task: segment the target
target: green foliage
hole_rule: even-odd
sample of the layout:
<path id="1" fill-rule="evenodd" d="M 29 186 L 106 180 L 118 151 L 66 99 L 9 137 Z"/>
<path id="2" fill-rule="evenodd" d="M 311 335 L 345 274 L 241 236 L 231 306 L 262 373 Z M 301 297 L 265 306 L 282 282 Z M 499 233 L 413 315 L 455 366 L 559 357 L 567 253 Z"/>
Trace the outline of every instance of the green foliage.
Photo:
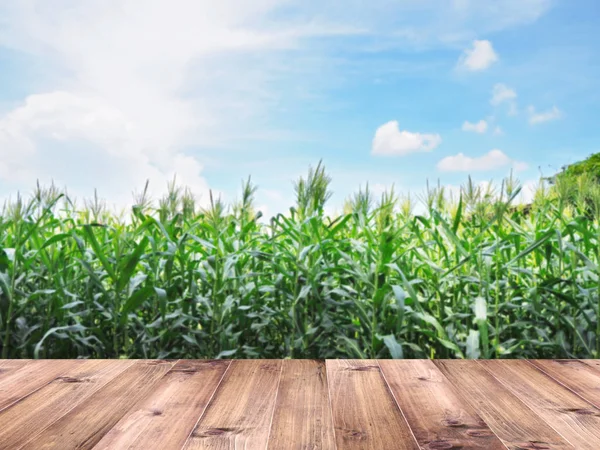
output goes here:
<path id="1" fill-rule="evenodd" d="M 556 176 L 559 178 L 565 177 L 570 178 L 576 178 L 584 174 L 590 175 L 596 182 L 600 182 L 600 153 L 595 153 L 584 160 L 564 167 L 561 173 Z"/>
<path id="2" fill-rule="evenodd" d="M 74 358 L 79 357 L 110 358 L 338 358 L 448 358 L 457 357 L 600 358 L 599 294 L 600 230 L 597 213 L 589 217 L 588 204 L 560 200 L 573 193 L 568 186 L 540 187 L 532 205 L 526 208 L 514 205 L 519 191 L 518 181 L 508 178 L 498 187 L 482 188 L 469 181 L 454 200 L 440 186 L 430 187 L 422 200 L 426 210 L 417 214 L 413 200 L 387 192 L 378 199 L 366 188 L 347 202 L 346 214 L 331 219 L 323 214 L 330 181 L 321 165 L 296 183 L 297 205 L 286 215 L 279 215 L 262 224 L 253 206 L 255 187 L 249 179 L 242 186 L 241 199 L 231 208 L 211 195 L 208 207 L 199 209 L 190 193 L 173 184 L 155 209 L 144 188 L 128 218 L 109 213 L 97 196 L 82 208 L 53 188 L 39 188 L 28 202 L 18 196 L 0 215 L 0 341 L 2 357 Z"/>
<path id="3" fill-rule="evenodd" d="M 553 194 L 557 196 L 560 203 L 572 205 L 582 210 L 585 210 L 588 216 L 596 215 L 597 217 L 600 212 L 600 153 L 596 153 L 582 161 L 563 167 L 561 172 L 550 178 L 549 180 L 553 186 Z"/>

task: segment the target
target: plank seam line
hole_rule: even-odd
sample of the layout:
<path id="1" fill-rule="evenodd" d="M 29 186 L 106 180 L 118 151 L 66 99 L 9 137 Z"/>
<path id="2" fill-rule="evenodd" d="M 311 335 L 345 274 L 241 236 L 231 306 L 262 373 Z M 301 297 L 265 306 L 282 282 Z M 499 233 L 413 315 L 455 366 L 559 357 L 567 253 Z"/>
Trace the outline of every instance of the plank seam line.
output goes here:
<path id="1" fill-rule="evenodd" d="M 79 403 L 75 403 L 66 411 L 61 415 L 57 417 L 50 423 L 45 427 L 36 431 L 34 435 L 33 433 L 19 448 L 20 449 L 24 447 L 57 422 L 72 411 L 76 407 L 89 399 L 93 395 L 109 383 L 111 382 L 119 376 L 125 371 L 132 366 L 137 362 L 133 361 L 127 365 L 119 372 L 112 378 L 108 380 L 103 386 L 98 387 L 93 391 L 83 400 Z M 48 385 L 52 382 L 59 378 L 59 376 L 51 381 Z"/>
<path id="2" fill-rule="evenodd" d="M 338 449 L 336 436 L 335 425 L 333 417 L 332 398 L 331 394 L 330 379 L 327 366 L 327 360 L 324 360 L 325 371 L 325 375 L 327 379 L 327 388 L 328 402 L 330 410 L 331 424 L 333 435 L 334 446 L 336 450 Z"/>
<path id="3" fill-rule="evenodd" d="M 273 407 L 269 426 L 269 430 L 267 436 L 266 444 L 265 449 L 268 450 L 273 421 L 277 405 L 278 394 L 279 392 L 280 386 L 283 370 L 284 361 L 280 361 L 280 369 L 275 398 L 273 403 Z"/>
<path id="4" fill-rule="evenodd" d="M 501 439 L 498 435 L 483 418 L 481 415 L 468 399 L 464 397 L 461 391 L 458 386 L 453 383 L 451 379 L 447 377 L 445 372 L 432 360 L 430 360 L 434 366 L 438 371 L 441 376 L 447 381 L 448 385 L 452 391 L 456 394 L 457 398 L 463 400 L 467 406 L 471 406 L 473 413 L 481 420 L 504 447 L 508 450 L 509 448 L 503 439 Z"/>
<path id="5" fill-rule="evenodd" d="M 154 381 L 151 386 L 145 394 L 141 396 L 138 400 L 134 402 L 127 408 L 123 412 L 114 423 L 112 427 L 105 431 L 100 434 L 102 430 L 98 430 L 92 434 L 93 435 L 86 440 L 90 440 L 92 436 L 99 435 L 99 438 L 96 444 L 94 444 L 94 447 L 118 424 L 123 417 L 124 417 L 139 404 L 152 395 L 153 390 L 160 382 L 173 368 L 179 360 L 175 360 L 175 362 L 171 362 L 171 367 L 159 378 Z M 146 362 L 149 360 L 133 360 L 137 362 L 141 361 Z M 162 359 L 158 361 L 167 361 Z M 115 380 L 111 380 L 111 384 L 112 382 Z"/>
<path id="6" fill-rule="evenodd" d="M 21 397 L 17 399 L 13 402 L 0 409 L 0 413 L 1 413 L 9 408 L 10 408 L 32 395 L 41 389 L 47 386 L 61 376 L 62 376 L 63 371 L 61 374 L 56 376 L 57 377 L 53 378 L 46 383 L 42 385 Z M 27 366 L 26 364 L 23 368 Z M 20 370 L 19 368 L 17 372 Z"/>
<path id="7" fill-rule="evenodd" d="M 192 428 L 181 449 L 183 450 L 186 446 L 192 435 L 197 426 L 211 404 L 224 379 L 234 361 L 230 360 L 228 364 L 212 394 L 204 409 L 200 414 L 196 422 Z"/>
<path id="8" fill-rule="evenodd" d="M 531 361 L 527 360 L 527 362 L 537 370 L 550 378 L 557 383 L 576 395 L 590 405 L 597 409 L 600 409 L 600 404 L 597 405 L 592 401 L 586 398 L 553 376 L 548 372 L 541 367 L 538 366 Z M 588 365 L 584 363 L 588 367 L 592 367 Z"/>
<path id="9" fill-rule="evenodd" d="M 64 375 L 64 372 L 60 372 L 60 373 L 46 383 L 42 385 L 11 403 L 0 409 L 0 413 L 1 413 L 19 403 L 35 393 L 49 385 L 53 382 L 59 378 Z M 17 372 L 26 367 L 29 366 L 32 361 L 49 361 L 47 360 L 29 360 L 29 362 L 22 367 L 18 369 L 14 372 Z M 67 369 L 67 371 L 69 370 L 71 369 Z"/>
<path id="10" fill-rule="evenodd" d="M 100 440 L 96 445 L 99 445 L 103 440 L 114 428 L 118 426 L 123 419 L 127 417 L 129 413 L 136 409 L 138 405 L 141 405 L 149 398 L 154 394 L 155 388 L 158 388 L 163 380 L 171 373 L 173 369 L 181 360 L 177 359 L 163 376 L 156 381 L 155 386 L 153 386 L 153 390 L 149 392 L 146 396 L 142 396 L 137 402 L 136 401 L 130 409 L 126 411 L 124 415 L 105 433 Z M 148 428 L 153 425 L 151 423 L 147 423 L 142 429 L 141 434 L 145 433 Z M 173 394 L 167 399 L 171 399 L 175 394 Z"/>
<path id="11" fill-rule="evenodd" d="M 478 364 L 503 386 L 505 390 L 506 390 L 512 395 L 527 408 L 532 411 L 535 416 L 543 422 L 545 423 L 561 437 L 569 444 L 574 448 L 576 448 L 574 444 L 554 427 L 554 426 L 536 412 L 526 401 L 522 399 L 504 382 L 499 378 L 489 369 L 483 364 L 476 360 Z"/>
<path id="12" fill-rule="evenodd" d="M 474 411 L 495 435 L 501 441 L 502 445 L 508 449 L 510 448 L 505 440 L 501 438 L 493 429 L 490 424 L 486 422 L 479 412 L 477 405 L 474 401 L 471 401 L 468 396 L 463 393 L 462 388 L 455 384 L 449 376 L 447 376 L 446 370 L 440 362 L 445 360 L 431 360 L 434 364 L 455 389 L 461 399 L 471 406 Z"/>
<path id="13" fill-rule="evenodd" d="M 378 360 L 376 359 L 377 366 L 379 367 L 379 371 L 383 379 L 388 392 L 392 397 L 393 400 L 401 414 L 412 436 L 417 448 L 422 448 L 415 436 L 411 426 L 406 417 L 395 396 L 392 391 L 388 381 Z"/>

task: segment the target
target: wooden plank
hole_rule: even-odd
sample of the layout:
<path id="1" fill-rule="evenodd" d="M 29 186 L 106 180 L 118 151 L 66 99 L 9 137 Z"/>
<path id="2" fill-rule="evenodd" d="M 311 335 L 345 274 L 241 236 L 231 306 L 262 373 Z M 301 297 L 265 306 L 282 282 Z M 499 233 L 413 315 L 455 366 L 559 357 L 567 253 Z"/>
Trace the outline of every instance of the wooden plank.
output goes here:
<path id="1" fill-rule="evenodd" d="M 529 362 L 543 371 L 563 385 L 600 409 L 600 371 L 586 363 L 579 360 L 532 360 Z"/>
<path id="2" fill-rule="evenodd" d="M 75 449 L 89 449 L 96 445 L 109 430 L 120 420 L 122 416 L 153 389 L 155 385 L 173 365 L 173 361 L 148 361 L 138 360 L 118 376 L 92 395 L 84 402 L 76 406 L 26 444 L 22 449 L 43 449 L 54 448 L 62 450 Z"/>
<path id="3" fill-rule="evenodd" d="M 600 359 L 582 359 L 578 361 L 580 361 L 586 364 L 599 371 L 600 371 Z"/>
<path id="4" fill-rule="evenodd" d="M 403 413 L 419 445 L 424 449 L 456 448 L 469 449 L 477 448 L 496 449 L 506 449 L 503 444 L 469 404 L 461 399 L 453 386 L 431 360 L 380 360 L 379 364 L 392 393 Z"/>
<path id="5" fill-rule="evenodd" d="M 504 386 L 482 366 L 473 361 L 463 360 L 436 360 L 434 362 L 458 390 L 461 396 L 468 401 L 496 435 L 511 449 L 568 449 L 575 448 L 569 443 L 525 404 Z"/>
<path id="6" fill-rule="evenodd" d="M 335 449 L 335 442 L 329 397 L 325 361 L 305 360 L 284 360 L 283 367 L 268 447 L 273 450 L 278 449 L 286 450 L 291 449 Z"/>
<path id="7" fill-rule="evenodd" d="M 0 412 L 16 402 L 49 383 L 54 379 L 66 373 L 67 371 L 84 363 L 86 360 L 37 360 L 25 365 L 18 370 L 12 371 L 0 380 Z"/>
<path id="8" fill-rule="evenodd" d="M 480 361 L 483 366 L 567 440 L 577 448 L 582 449 L 596 450 L 600 442 L 600 410 L 584 400 L 526 361 L 522 360 L 494 360 L 490 361 Z"/>
<path id="9" fill-rule="evenodd" d="M 30 362 L 32 360 L 23 360 L 8 359 L 4 360 L 0 360 L 0 380 L 4 378 L 9 375 L 15 371 L 20 369 Z"/>
<path id="10" fill-rule="evenodd" d="M 237 360 L 232 362 L 226 374 L 206 411 L 199 421 L 184 448 L 189 449 L 235 449 L 242 448 L 247 450 L 258 449 L 264 450 L 267 444 L 277 393 L 281 372 L 282 364 L 281 360 Z"/>
<path id="11" fill-rule="evenodd" d="M 341 449 L 375 449 L 379 450 L 396 449 L 418 449 L 415 439 L 406 421 L 396 403 L 383 377 L 379 366 L 375 360 L 327 360 L 326 362 L 333 420 L 337 447 Z"/>
<path id="12" fill-rule="evenodd" d="M 104 437 L 94 448 L 94 450 L 123 448 L 132 449 L 159 449 L 163 450 L 174 449 L 181 449 L 210 401 L 231 361 L 192 361 L 182 360 L 177 363 L 160 381 L 153 392 L 125 415 Z"/>
<path id="13" fill-rule="evenodd" d="M 19 448 L 65 414 L 71 409 L 83 401 L 131 365 L 134 361 L 87 360 L 83 364 L 74 366 L 62 376 L 55 379 L 45 386 L 0 413 L 0 449 L 14 449 Z"/>

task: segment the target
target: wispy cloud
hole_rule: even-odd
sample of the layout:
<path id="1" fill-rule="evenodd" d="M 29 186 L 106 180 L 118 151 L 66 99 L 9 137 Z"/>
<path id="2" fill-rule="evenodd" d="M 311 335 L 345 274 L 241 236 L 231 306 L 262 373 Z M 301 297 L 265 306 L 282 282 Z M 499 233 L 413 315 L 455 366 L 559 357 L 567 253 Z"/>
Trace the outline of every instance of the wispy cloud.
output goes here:
<path id="1" fill-rule="evenodd" d="M 536 112 L 536 110 L 533 106 L 529 106 L 528 110 L 529 116 L 529 122 L 531 125 L 535 125 L 550 121 L 557 120 L 563 117 L 563 112 L 554 106 L 549 110 L 542 112 Z"/>
<path id="2" fill-rule="evenodd" d="M 519 171 L 527 169 L 527 164 L 509 158 L 505 153 L 497 149 L 495 149 L 479 157 L 469 157 L 460 152 L 456 155 L 446 157 L 439 161 L 437 168 L 443 172 L 473 172 L 488 171 L 510 166 Z"/>
<path id="3" fill-rule="evenodd" d="M 492 96 L 490 101 L 491 105 L 496 106 L 506 102 L 513 102 L 517 97 L 516 91 L 501 83 L 497 83 L 499 84 L 495 84 L 492 90 Z"/>
<path id="4" fill-rule="evenodd" d="M 482 134 L 486 132 L 488 128 L 488 124 L 487 121 L 483 119 L 476 123 L 472 123 L 468 121 L 465 121 L 462 126 L 462 130 L 464 131 L 471 132 Z"/>

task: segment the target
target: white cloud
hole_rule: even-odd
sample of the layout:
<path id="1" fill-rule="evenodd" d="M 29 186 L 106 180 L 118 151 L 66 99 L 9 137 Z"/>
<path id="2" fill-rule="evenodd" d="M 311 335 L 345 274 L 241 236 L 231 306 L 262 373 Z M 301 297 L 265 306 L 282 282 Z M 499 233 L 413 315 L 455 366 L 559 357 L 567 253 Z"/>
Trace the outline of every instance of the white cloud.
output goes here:
<path id="1" fill-rule="evenodd" d="M 483 119 L 476 123 L 472 123 L 468 121 L 465 121 L 462 126 L 462 130 L 465 131 L 470 132 L 474 132 L 482 134 L 486 132 L 488 128 L 488 123 L 484 120 Z"/>
<path id="2" fill-rule="evenodd" d="M 232 0 L 214 3 L 185 0 L 144 2 L 135 0 L 116 6 L 111 2 L 58 0 L 51 9 L 41 0 L 14 3 L 0 0 L 0 44 L 46 62 L 54 71 L 44 83 L 60 85 L 60 89 L 51 88 L 26 98 L 19 106 L 0 117 L 0 174 L 5 190 L 31 189 L 37 177 L 45 181 L 51 178 L 68 186 L 71 192 L 77 192 L 77 184 L 87 195 L 94 186 L 112 201 L 130 201 L 132 191 L 143 187 L 146 178 L 152 179 L 151 187 L 161 190 L 176 171 L 181 182 L 205 195 L 208 186 L 202 175 L 201 148 L 221 146 L 251 132 L 260 132 L 257 122 L 267 109 L 281 100 L 265 86 L 277 78 L 280 68 L 268 57 L 296 47 L 305 39 L 353 30 L 306 21 L 274 27 L 265 21 L 282 3 L 278 0 L 240 3 Z M 96 158 L 96 164 L 88 163 L 89 158 Z"/>
<path id="3" fill-rule="evenodd" d="M 490 103 L 495 106 L 499 105 L 505 102 L 513 102 L 517 97 L 516 92 L 512 89 L 501 83 L 499 83 L 493 86 L 492 93 L 492 97 Z"/>
<path id="4" fill-rule="evenodd" d="M 488 68 L 499 59 L 497 54 L 494 49 L 491 42 L 487 40 L 475 40 L 472 45 L 472 47 L 465 50 L 458 63 L 459 67 L 463 68 L 470 71 L 480 71 Z"/>
<path id="5" fill-rule="evenodd" d="M 503 135 L 504 133 L 501 127 L 500 126 L 496 126 L 493 133 L 495 135 Z"/>
<path id="6" fill-rule="evenodd" d="M 98 0 L 14 1 L 0 0 L 0 45 L 35 67 L 44 67 L 43 78 L 35 78 L 29 92 L 13 110 L 0 115 L 0 175 L 3 192 L 32 188 L 35 179 L 50 180 L 68 186 L 70 191 L 89 195 L 95 186 L 106 199 L 127 203 L 132 190 L 141 189 L 146 178 L 151 179 L 151 188 L 161 189 L 176 171 L 180 180 L 204 196 L 208 186 L 203 174 L 203 150 L 231 144 L 242 147 L 248 135 L 273 136 L 268 126 L 273 116 L 294 109 L 302 95 L 304 101 L 336 75 L 332 57 L 336 45 L 348 45 L 340 37 L 359 34 L 370 43 L 416 47 L 462 45 L 481 34 L 534 21 L 549 8 L 547 0 L 499 0 L 493 4 L 460 0 L 455 6 L 444 0 L 390 4 L 387 0 L 375 0 L 367 11 L 361 2 L 274 0 L 244 1 L 172 0 L 130 0 L 126 2 Z M 401 132 L 396 127 L 378 150 L 404 153 L 434 149 L 441 141 L 439 135 Z M 412 30 L 401 29 L 407 22 Z M 12 88 L 2 86 L 2 93 Z"/>
<path id="7" fill-rule="evenodd" d="M 160 194 L 176 174 L 178 183 L 189 187 L 202 203 L 207 200 L 208 185 L 201 175 L 203 168 L 197 158 L 166 148 L 162 156 L 145 150 L 136 139 L 134 125 L 125 118 L 122 112 L 97 97 L 88 97 L 59 91 L 28 97 L 23 105 L 15 109 L 0 119 L 0 176 L 4 183 L 17 189 L 32 189 L 37 178 L 43 183 L 55 182 L 59 187 L 67 186 L 71 195 L 89 197 L 93 192 L 93 188 L 98 188 L 101 196 L 109 197 L 111 202 L 119 206 L 129 205 L 132 200 L 132 191 L 142 189 L 147 179 L 152 193 Z"/>
<path id="8" fill-rule="evenodd" d="M 518 171 L 523 171 L 527 170 L 529 166 L 528 165 L 527 163 L 520 161 L 513 161 L 512 163 L 512 167 L 513 167 L 515 171 L 520 172 Z"/>
<path id="9" fill-rule="evenodd" d="M 386 156 L 401 156 L 416 152 L 426 152 L 434 149 L 441 144 L 441 138 L 439 134 L 424 134 L 406 131 L 407 130 L 400 131 L 398 121 L 390 121 L 379 127 L 376 131 L 372 146 L 372 154 Z"/>
<path id="10" fill-rule="evenodd" d="M 500 150 L 495 149 L 482 156 L 473 158 L 460 153 L 456 155 L 446 157 L 439 161 L 437 166 L 438 170 L 445 172 L 468 172 L 487 171 L 501 168 L 511 166 L 518 171 L 524 170 L 528 167 L 525 163 L 513 160 Z"/>
<path id="11" fill-rule="evenodd" d="M 560 119 L 563 115 L 562 111 L 561 111 L 555 106 L 549 110 L 544 112 L 537 112 L 533 106 L 529 106 L 528 110 L 529 116 L 529 123 L 533 125 L 555 120 Z"/>

